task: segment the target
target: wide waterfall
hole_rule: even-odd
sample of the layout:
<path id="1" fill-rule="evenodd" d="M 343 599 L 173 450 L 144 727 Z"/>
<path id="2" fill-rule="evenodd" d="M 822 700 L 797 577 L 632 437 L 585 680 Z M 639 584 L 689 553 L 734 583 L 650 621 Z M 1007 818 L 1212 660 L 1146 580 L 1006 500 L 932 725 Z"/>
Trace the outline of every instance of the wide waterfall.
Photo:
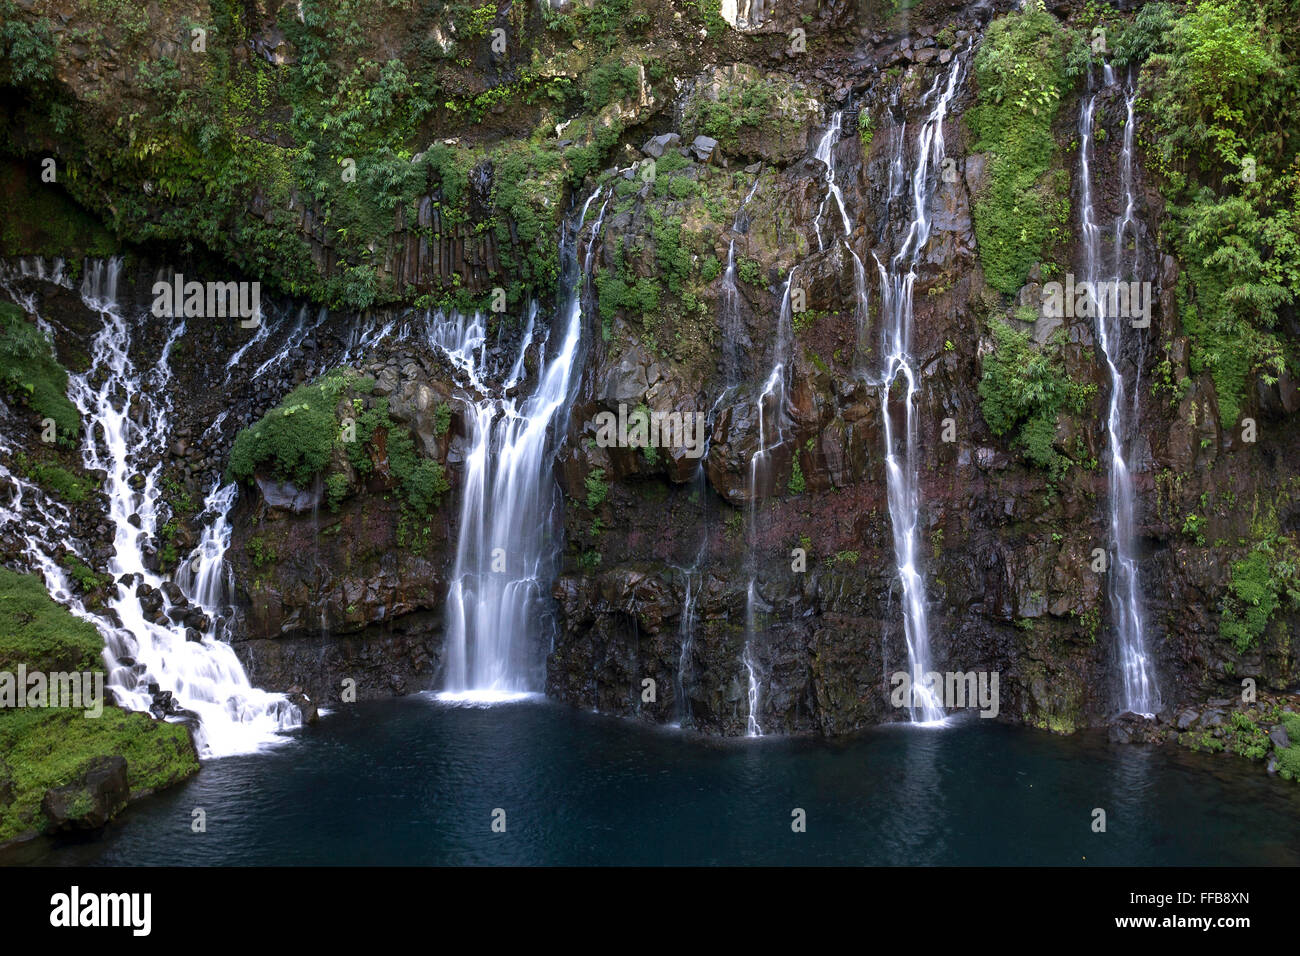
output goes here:
<path id="1" fill-rule="evenodd" d="M 113 555 L 106 569 L 116 580 L 116 594 L 108 600 L 111 615 L 90 613 L 74 596 L 52 554 L 65 542 L 76 551 L 67 510 L 18 477 L 2 474 L 18 491 L 0 518 L 24 526 L 27 560 L 42 576 L 53 597 L 98 627 L 107 640 L 104 656 L 109 686 L 120 704 L 136 711 L 155 708 L 159 695 L 171 694 L 172 712 L 193 715 L 195 740 L 201 756 L 214 757 L 254 751 L 281 738 L 276 733 L 299 725 L 301 714 L 284 696 L 254 689 L 231 646 L 220 638 L 220 623 L 228 617 L 224 554 L 230 540 L 227 513 L 235 498 L 234 487 L 214 488 L 205 502 L 206 525 L 199 544 L 178 572 L 179 593 L 146 567 L 144 546 L 159 528 L 162 460 L 169 433 L 171 371 L 167 360 L 172 345 L 185 334 L 185 320 L 173 320 L 157 355 L 143 356 L 145 326 L 150 318 L 143 313 L 130 315 L 117 299 L 122 260 L 88 262 L 80 292 L 85 306 L 100 315 L 102 327 L 89 344 L 90 368 L 69 378 L 69 394 L 86 425 L 82 459 L 87 470 L 102 470 L 109 507 L 106 517 L 114 530 Z M 23 511 L 25 496 L 35 504 L 41 518 L 35 521 Z M 183 593 L 193 605 L 183 618 L 176 600 Z"/>
<path id="2" fill-rule="evenodd" d="M 1108 311 L 1108 295 L 1095 293 L 1113 283 L 1134 281 L 1138 278 L 1137 241 L 1132 255 L 1126 255 L 1125 241 L 1136 236 L 1135 201 L 1133 174 L 1134 104 L 1138 93 L 1131 83 L 1124 92 L 1126 111 L 1120 167 L 1120 189 L 1124 208 L 1115 218 L 1111 229 L 1112 261 L 1103 254 L 1103 226 L 1097 222 L 1092 179 L 1096 90 L 1083 101 L 1079 121 L 1080 143 L 1081 222 L 1084 240 L 1084 277 L 1093 291 L 1092 311 L 1096 318 L 1097 340 L 1105 359 L 1111 385 L 1106 421 L 1110 452 L 1109 497 L 1112 557 L 1108 571 L 1108 594 L 1120 660 L 1121 691 L 1120 706 L 1123 711 L 1150 716 L 1160 709 L 1160 696 L 1146 646 L 1135 542 L 1135 493 L 1126 445 L 1130 411 L 1125 398 L 1125 383 L 1119 367 L 1120 340 L 1131 319 Z M 1104 66 L 1104 87 L 1113 87 L 1116 81 L 1109 65 Z"/>
<path id="3" fill-rule="evenodd" d="M 594 192 L 582 206 L 562 247 L 566 291 L 559 312 L 565 320 L 552 328 L 551 339 L 541 346 L 537 387 L 520 405 L 510 393 L 524 367 L 524 353 L 531 345 L 532 320 L 506 386 L 495 396 L 479 376 L 473 351 L 481 345 L 482 337 L 461 335 L 459 346 L 439 342 L 471 376 L 484 397 L 467 401 L 469 446 L 465 459 L 459 538 L 447 605 L 447 656 L 442 699 L 488 702 L 512 699 L 540 691 L 543 674 L 539 625 L 557 560 L 558 490 L 550 471 L 556 438 L 568 409 L 579 360 L 583 316 L 582 281 L 589 264 L 577 265 L 577 243 L 589 207 L 599 194 Z M 603 205 L 592 229 L 587 260 L 599 234 L 604 210 Z"/>
<path id="4" fill-rule="evenodd" d="M 889 190 L 891 207 L 903 188 L 909 187 L 911 220 L 898 251 L 884 264 L 877 256 L 880 282 L 883 368 L 879 382 L 884 426 L 888 501 L 896 563 L 903 594 L 904 625 L 913 695 L 908 705 L 912 721 L 934 722 L 944 718 L 941 702 L 928 688 L 923 677 L 932 670 L 931 665 L 924 576 L 920 565 L 918 524 L 920 515 L 916 410 L 919 372 L 911 348 L 914 285 L 931 229 L 929 208 L 936 186 L 937 171 L 944 159 L 943 124 L 960 75 L 961 59 L 955 57 L 946 79 L 938 77 L 921 102 L 935 101 L 917 136 L 915 164 L 910 178 L 904 179 L 906 127 L 899 131 Z M 902 398 L 902 434 L 896 438 L 892 402 Z M 903 393 L 897 397 L 893 393 L 900 385 Z"/>

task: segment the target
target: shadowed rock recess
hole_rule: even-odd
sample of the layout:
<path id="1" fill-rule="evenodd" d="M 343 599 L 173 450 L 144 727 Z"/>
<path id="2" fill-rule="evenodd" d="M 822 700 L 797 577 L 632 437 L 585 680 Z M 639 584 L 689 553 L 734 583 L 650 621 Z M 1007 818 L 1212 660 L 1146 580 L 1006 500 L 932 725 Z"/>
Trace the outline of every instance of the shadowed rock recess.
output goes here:
<path id="1" fill-rule="evenodd" d="M 42 576 L 53 596 L 106 631 L 122 625 L 121 521 L 112 519 L 112 476 L 79 450 L 104 429 L 85 407 L 64 441 L 40 440 L 48 414 L 14 368 L 20 326 L 45 330 L 76 394 L 101 382 L 102 275 L 111 274 L 137 372 L 166 368 L 125 410 L 142 431 L 162 430 L 129 467 L 143 564 L 145 616 L 201 647 L 228 641 L 253 687 L 286 697 L 259 710 L 290 727 L 344 701 L 446 689 L 453 629 L 473 656 L 482 574 L 506 573 L 528 629 L 513 642 L 503 689 L 536 691 L 585 709 L 714 734 L 841 734 L 911 716 L 891 699 L 891 674 L 916 670 L 999 674 L 998 719 L 1058 732 L 1110 725 L 1113 740 L 1176 738 L 1193 747 L 1234 750 L 1291 773 L 1283 714 L 1296 710 L 1300 569 L 1300 393 L 1297 389 L 1298 27 L 1285 2 L 1136 3 L 771 0 L 764 4 L 611 0 L 355 4 L 158 2 L 134 13 L 83 0 L 0 0 L 0 187 L 5 323 L 0 346 L 0 562 Z M 260 283 L 261 322 L 211 314 L 155 315 L 153 284 L 185 280 Z M 929 659 L 909 657 L 909 612 L 890 494 L 909 473 L 915 484 L 914 547 Z M 610 445 L 600 423 L 639 413 L 701 420 L 701 448 Z M 1243 39 L 1238 83 L 1199 73 L 1206 37 L 1225 24 Z M 1127 651 L 1158 690 L 1145 717 L 1124 713 Z M 1117 543 L 1115 454 L 1131 473 L 1132 533 Z M 1121 282 L 1133 301 L 1100 305 L 1071 293 L 1085 280 Z M 169 691 L 154 671 L 128 679 L 121 650 L 111 653 L 109 686 Z M 14 496 L 21 483 L 58 503 L 58 534 L 41 536 L 38 493 Z M 462 547 L 466 495 L 482 495 L 476 539 Z M 571 309 L 581 322 L 572 367 L 559 371 Z M 1136 601 L 1111 582 L 1128 555 L 1136 567 Z M 541 449 L 536 475 L 502 462 Z M 528 527 L 500 528 L 511 514 L 540 516 Z"/>

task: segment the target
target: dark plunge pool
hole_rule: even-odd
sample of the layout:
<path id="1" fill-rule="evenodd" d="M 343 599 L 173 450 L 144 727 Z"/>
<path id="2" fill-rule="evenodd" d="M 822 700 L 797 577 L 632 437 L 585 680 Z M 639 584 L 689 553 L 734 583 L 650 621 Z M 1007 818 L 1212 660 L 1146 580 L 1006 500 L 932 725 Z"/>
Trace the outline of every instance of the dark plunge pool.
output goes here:
<path id="1" fill-rule="evenodd" d="M 193 781 L 138 804 L 93 841 L 28 847 L 15 862 L 130 865 L 457 864 L 1146 864 L 1300 864 L 1300 786 L 1272 778 L 1243 760 L 1196 755 L 1172 747 L 1112 746 L 1092 735 L 1066 738 L 973 720 L 945 729 L 888 726 L 844 740 L 713 740 L 576 711 L 540 699 L 485 708 L 459 707 L 418 696 L 343 707 L 269 752 L 208 762 Z M 206 833 L 191 832 L 196 807 L 206 813 Z M 1106 832 L 1092 832 L 1096 808 L 1106 811 Z M 791 830 L 796 808 L 806 814 L 806 832 Z M 504 811 L 505 833 L 492 830 L 496 810 Z"/>

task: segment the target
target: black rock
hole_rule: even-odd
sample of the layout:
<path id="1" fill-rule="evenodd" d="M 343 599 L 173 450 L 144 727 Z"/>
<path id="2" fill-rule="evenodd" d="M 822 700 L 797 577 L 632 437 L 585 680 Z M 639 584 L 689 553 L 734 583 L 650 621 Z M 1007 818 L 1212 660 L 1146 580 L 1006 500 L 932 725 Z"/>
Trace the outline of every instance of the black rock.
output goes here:
<path id="1" fill-rule="evenodd" d="M 47 790 L 42 801 L 42 810 L 49 822 L 49 829 L 55 832 L 74 830 L 90 830 L 102 828 L 126 805 L 129 798 L 126 761 L 123 757 L 115 755 L 93 758 L 78 780 L 65 786 Z"/>

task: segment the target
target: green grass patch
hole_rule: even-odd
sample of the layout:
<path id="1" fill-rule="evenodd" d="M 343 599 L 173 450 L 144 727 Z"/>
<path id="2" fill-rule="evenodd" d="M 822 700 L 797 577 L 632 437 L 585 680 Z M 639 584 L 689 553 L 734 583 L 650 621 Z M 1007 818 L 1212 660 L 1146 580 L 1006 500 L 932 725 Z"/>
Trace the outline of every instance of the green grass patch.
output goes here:
<path id="1" fill-rule="evenodd" d="M 128 780 L 133 794 L 161 788 L 196 773 L 199 765 L 185 726 L 160 722 L 143 713 L 129 713 L 107 705 L 98 718 L 86 718 L 84 709 L 48 708 L 0 708 L 0 777 L 7 780 L 14 799 L 0 806 L 0 844 L 28 831 L 40 831 L 46 824 L 39 810 L 45 790 L 73 782 L 91 758 L 119 754 L 127 760 Z M 38 577 L 0 568 L 0 670 L 15 672 L 21 663 L 30 672 L 102 672 L 103 641 L 96 628 L 52 600 Z"/>
<path id="2" fill-rule="evenodd" d="M 128 784 L 133 795 L 161 789 L 197 773 L 200 766 L 185 726 L 155 720 L 148 715 L 106 706 L 99 718 L 87 718 L 82 711 L 63 708 L 0 709 L 0 752 L 13 788 L 13 800 L 6 806 L 0 805 L 0 844 L 30 830 L 41 831 L 46 824 L 39 807 L 46 790 L 73 782 L 93 758 L 118 754 L 126 759 Z"/>
<path id="3" fill-rule="evenodd" d="M 12 671 L 22 662 L 30 670 L 53 671 L 82 671 L 99 669 L 104 645 L 102 637 L 93 625 L 76 617 L 51 599 L 42 581 L 36 575 L 22 574 L 0 567 L 0 670 Z"/>
<path id="4" fill-rule="evenodd" d="M 53 419 L 57 442 L 69 447 L 75 446 L 81 423 L 79 413 L 67 396 L 68 373 L 58 362 L 51 344 L 34 323 L 28 321 L 22 311 L 12 304 L 0 302 L 0 390 L 15 400 L 24 404 L 43 419 Z"/>
<path id="5" fill-rule="evenodd" d="M 60 465 L 50 462 L 29 459 L 25 454 L 19 453 L 14 460 L 17 470 L 45 490 L 54 494 L 67 503 L 76 504 L 86 502 L 95 486 L 89 479 L 79 477 Z"/>

